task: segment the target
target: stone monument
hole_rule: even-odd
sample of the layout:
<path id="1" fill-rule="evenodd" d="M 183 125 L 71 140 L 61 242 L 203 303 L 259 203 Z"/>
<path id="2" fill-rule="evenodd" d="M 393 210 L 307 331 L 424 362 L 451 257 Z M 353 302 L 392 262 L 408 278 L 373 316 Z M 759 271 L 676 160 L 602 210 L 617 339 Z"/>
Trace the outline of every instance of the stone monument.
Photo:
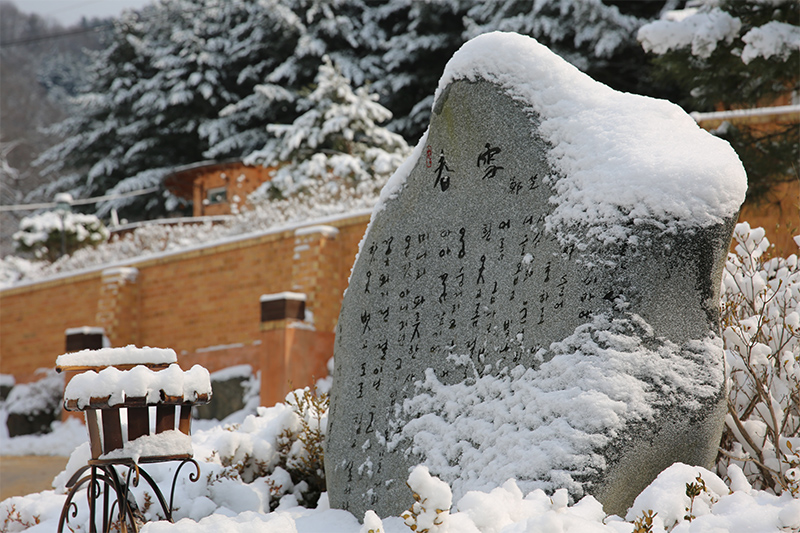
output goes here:
<path id="1" fill-rule="evenodd" d="M 617 92 L 588 78 L 531 38 L 494 32 L 469 41 L 451 59 L 437 90 L 430 127 L 407 162 L 387 184 L 361 246 L 344 299 L 336 334 L 334 379 L 326 449 L 326 474 L 331 505 L 362 516 L 369 508 L 384 516 L 399 514 L 414 501 L 405 483 L 411 466 L 422 463 L 453 487 L 455 500 L 469 490 L 488 490 L 514 477 L 523 490 L 568 488 L 574 500 L 591 493 L 612 513 L 623 513 L 638 493 L 667 466 L 675 462 L 709 466 L 715 459 L 726 407 L 717 303 L 721 269 L 747 183 L 742 166 L 728 144 L 699 129 L 682 110 L 666 102 Z"/>

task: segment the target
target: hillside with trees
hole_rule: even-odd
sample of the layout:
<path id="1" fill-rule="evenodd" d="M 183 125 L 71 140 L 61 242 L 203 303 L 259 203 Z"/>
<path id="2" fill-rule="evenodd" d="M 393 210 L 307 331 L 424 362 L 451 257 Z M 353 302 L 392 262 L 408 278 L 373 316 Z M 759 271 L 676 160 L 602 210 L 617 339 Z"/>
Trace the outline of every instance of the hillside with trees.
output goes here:
<path id="1" fill-rule="evenodd" d="M 80 92 L 85 68 L 89 64 L 83 50 L 101 47 L 102 32 L 94 31 L 104 24 L 100 21 L 84 21 L 76 27 L 64 28 L 54 21 L 20 11 L 14 3 L 0 0 L 0 204 L 7 205 L 23 203 L 30 192 L 48 183 L 51 178 L 42 175 L 32 164 L 36 156 L 61 139 L 42 130 L 68 116 L 68 99 Z M 17 229 L 20 218 L 27 213 L 0 212 L 0 252 L 5 252 L 10 242 L 10 236 Z"/>
<path id="2" fill-rule="evenodd" d="M 56 192 L 68 192 L 77 198 L 144 190 L 157 186 L 172 167 L 208 159 L 244 158 L 271 140 L 267 124 L 289 124 L 304 112 L 302 98 L 314 88 L 314 76 L 326 55 L 354 86 L 366 86 L 394 116 L 387 127 L 413 145 L 427 126 L 433 93 L 446 61 L 461 44 L 478 33 L 495 30 L 516 31 L 532 35 L 590 74 L 615 87 L 663 96 L 669 92 L 652 83 L 646 58 L 634 37 L 637 28 L 680 3 L 675 1 L 639 3 L 586 0 L 550 0 L 534 4 L 510 0 L 487 5 L 476 0 L 417 2 L 394 0 L 389 2 L 277 0 L 232 0 L 221 4 L 212 0 L 162 0 L 116 20 L 106 47 L 92 55 L 85 87 L 72 101 L 71 116 L 48 130 L 63 139 L 36 160 L 49 183 L 26 201 L 46 201 Z M 160 193 L 99 203 L 96 212 L 103 217 L 114 209 L 131 221 L 163 216 L 185 207 L 162 187 Z"/>

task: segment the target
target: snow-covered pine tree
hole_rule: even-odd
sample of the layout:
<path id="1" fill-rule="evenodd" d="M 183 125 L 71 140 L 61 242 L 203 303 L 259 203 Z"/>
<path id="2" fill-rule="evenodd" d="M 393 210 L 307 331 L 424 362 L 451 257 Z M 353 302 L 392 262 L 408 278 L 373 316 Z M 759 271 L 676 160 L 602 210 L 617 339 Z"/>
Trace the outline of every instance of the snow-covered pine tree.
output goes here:
<path id="1" fill-rule="evenodd" d="M 140 150 L 153 141 L 143 140 L 150 136 L 148 119 L 137 114 L 144 91 L 139 83 L 152 77 L 157 70 L 151 65 L 151 54 L 140 46 L 148 31 L 166 31 L 160 6 L 151 5 L 138 14 L 128 13 L 117 21 L 106 48 L 92 54 L 88 86 L 71 101 L 72 112 L 70 117 L 50 129 L 65 139 L 43 153 L 35 163 L 43 167 L 41 173 L 59 178 L 47 186 L 34 191 L 28 200 L 50 198 L 58 191 L 67 191 L 77 198 L 104 194 L 116 184 L 141 170 L 124 160 L 127 152 L 135 145 Z M 140 23 L 139 16 L 153 20 L 147 27 Z M 151 114 L 152 122 L 159 120 L 155 113 Z"/>
<path id="2" fill-rule="evenodd" d="M 287 64 L 286 71 L 273 73 L 270 82 L 279 83 L 283 80 L 296 86 L 307 86 L 312 80 L 307 77 L 316 72 L 317 67 L 326 55 L 337 65 L 343 75 L 358 86 L 373 78 L 368 73 L 379 74 L 381 69 L 366 69 L 362 61 L 375 44 L 375 35 L 372 29 L 371 4 L 379 5 L 379 3 L 360 0 L 281 0 L 283 4 L 292 10 L 303 23 L 305 31 L 294 52 L 291 64 Z"/>
<path id="3" fill-rule="evenodd" d="M 263 124 L 291 122 L 299 113 L 296 106 L 302 88 L 309 84 L 323 55 L 328 55 L 357 86 L 371 81 L 371 89 L 396 118 L 387 127 L 409 139 L 418 139 L 428 123 L 432 96 L 447 59 L 468 38 L 478 31 L 503 29 L 527 32 L 562 49 L 563 54 L 616 88 L 629 89 L 642 60 L 628 58 L 626 44 L 632 41 L 632 28 L 663 7 L 664 2 L 648 3 L 648 9 L 610 0 L 543 0 L 534 4 L 509 0 L 492 4 L 502 9 L 500 17 L 477 0 L 391 0 L 385 3 L 360 0 L 160 0 L 137 13 L 130 13 L 117 22 L 109 48 L 95 56 L 90 88 L 76 99 L 76 113 L 56 128 L 66 139 L 39 158 L 49 176 L 63 176 L 55 185 L 41 189 L 38 199 L 49 199 L 56 191 L 67 190 L 80 197 L 160 186 L 163 176 L 176 166 L 209 158 L 239 157 L 265 144 L 267 137 Z M 133 220 L 165 214 L 176 201 L 163 193 L 101 204 L 100 214 L 116 207 L 121 215 Z"/>
<path id="4" fill-rule="evenodd" d="M 748 108 L 774 105 L 779 98 L 800 92 L 800 4 L 795 0 L 701 0 L 692 3 L 694 7 L 670 13 L 665 18 L 641 28 L 637 36 L 645 50 L 652 53 L 659 77 L 673 81 L 682 87 L 684 96 L 680 103 L 688 110 L 703 111 Z M 788 124 L 766 131 L 760 128 L 726 123 L 714 133 L 730 142 L 741 158 L 749 177 L 748 199 L 760 199 L 776 182 L 799 179 L 797 163 L 800 159 L 800 123 Z"/>
<path id="5" fill-rule="evenodd" d="M 297 98 L 297 84 L 280 74 L 292 70 L 294 53 L 305 30 L 300 18 L 280 0 L 249 1 L 242 6 L 248 15 L 238 20 L 228 33 L 228 39 L 224 42 L 229 56 L 235 58 L 241 69 L 236 80 L 240 87 L 249 86 L 252 92 L 245 94 L 221 109 L 218 115 L 200 124 L 199 133 L 209 145 L 203 156 L 210 159 L 221 159 L 246 155 L 263 146 L 267 139 L 265 124 L 276 122 L 289 122 L 297 116 L 294 103 Z M 312 78 L 307 74 L 304 83 L 309 83 Z"/>
<path id="6" fill-rule="evenodd" d="M 41 193 L 50 197 L 55 190 L 67 190 L 79 197 L 134 191 L 162 185 L 163 177 L 176 166 L 203 160 L 210 133 L 202 128 L 203 124 L 218 117 L 219 111 L 251 94 L 255 85 L 282 62 L 294 47 L 289 42 L 283 49 L 281 44 L 293 31 L 293 22 L 270 8 L 270 3 L 251 0 L 161 0 L 136 12 L 129 12 L 116 21 L 109 47 L 94 56 L 89 90 L 75 98 L 75 114 L 54 128 L 66 139 L 38 158 L 47 173 L 64 176 Z M 115 207 L 125 217 L 135 220 L 163 215 L 177 206 L 177 200 L 162 190 L 160 194 L 109 201 L 97 206 L 101 216 Z M 235 142 L 224 155 L 241 155 L 259 144 L 245 145 L 237 154 Z"/>
<path id="7" fill-rule="evenodd" d="M 377 102 L 377 95 L 371 94 L 363 86 L 353 91 L 349 80 L 340 73 L 329 57 L 325 56 L 315 79 L 316 87 L 299 102 L 299 108 L 305 110 L 292 124 L 272 124 L 267 129 L 273 136 L 262 149 L 251 154 L 244 160 L 248 164 L 276 167 L 271 173 L 271 180 L 250 196 L 251 200 L 283 198 L 322 186 L 334 194 L 343 187 L 363 191 L 379 189 L 409 153 L 409 148 L 402 137 L 378 125 L 391 118 L 391 112 Z"/>
<path id="8" fill-rule="evenodd" d="M 531 36 L 594 78 L 618 90 L 662 97 L 666 97 L 669 86 L 654 86 L 647 59 L 635 37 L 639 27 L 684 3 L 684 0 L 636 2 L 621 0 L 549 0 L 532 3 L 524 0 L 502 0 L 492 3 L 478 2 L 468 11 L 465 21 L 467 38 L 493 30 L 512 31 Z"/>
<path id="9" fill-rule="evenodd" d="M 290 96 L 309 83 L 323 55 L 328 55 L 356 86 L 370 81 L 372 91 L 380 96 L 380 102 L 394 114 L 387 127 L 412 141 L 418 139 L 428 124 L 434 91 L 447 61 L 465 41 L 479 33 L 499 29 L 531 34 L 595 77 L 618 89 L 665 97 L 665 88 L 654 84 L 647 74 L 649 66 L 645 55 L 635 38 L 635 30 L 647 21 L 656 19 L 662 10 L 674 8 L 680 0 L 637 2 L 586 0 L 546 0 L 534 3 L 518 0 L 487 2 L 476 0 L 431 0 L 423 2 L 408 0 L 369 1 L 357 0 L 276 0 L 280 5 L 293 11 L 302 27 L 300 39 L 293 41 L 295 48 L 280 67 L 271 72 L 261 90 L 227 109 L 214 126 L 226 124 L 225 135 L 217 135 L 206 155 L 217 158 L 227 142 L 238 136 L 236 128 L 248 121 L 256 125 L 260 116 L 264 123 L 276 122 L 267 115 L 274 105 L 290 106 Z M 256 126 L 244 130 L 250 142 L 264 135 Z"/>
<path id="10" fill-rule="evenodd" d="M 635 38 L 636 29 L 659 16 L 662 11 L 680 5 L 680 0 L 637 2 L 610 0 L 542 0 L 535 2 L 524 0 L 431 0 L 424 2 L 405 0 L 389 0 L 384 2 L 375 2 L 362 29 L 363 34 L 373 36 L 370 55 L 360 61 L 362 69 L 373 83 L 372 89 L 381 96 L 381 102 L 396 116 L 388 126 L 411 140 L 417 140 L 429 123 L 433 93 L 447 61 L 464 42 L 479 34 L 497 30 L 512 31 L 532 36 L 590 75 L 616 89 L 663 97 L 669 96 L 669 88 L 653 84 L 648 75 L 649 65 Z M 375 77 L 369 69 L 377 65 L 384 72 Z"/>
<path id="11" fill-rule="evenodd" d="M 272 35 L 270 49 L 274 59 L 269 69 L 261 69 L 258 87 L 250 94 L 221 110 L 219 117 L 203 125 L 200 131 L 210 144 L 204 156 L 215 159 L 249 153 L 263 146 L 270 139 L 264 124 L 291 122 L 299 113 L 296 107 L 301 91 L 313 83 L 315 74 L 323 56 L 328 55 L 339 67 L 344 75 L 358 85 L 369 79 L 379 78 L 383 71 L 373 68 L 368 75 L 362 68 L 361 59 L 374 41 L 364 26 L 370 21 L 369 11 L 361 0 L 263 0 L 251 3 L 252 16 L 236 29 L 236 35 L 250 35 L 267 30 Z M 248 75 L 254 75 L 256 70 L 248 70 Z M 240 39 L 244 47 L 248 39 Z"/>
<path id="12" fill-rule="evenodd" d="M 362 63 L 380 68 L 382 74 L 370 78 L 373 82 L 372 90 L 381 96 L 382 103 L 393 112 L 394 118 L 388 126 L 410 140 L 416 141 L 426 129 L 429 122 L 434 92 L 448 60 L 465 41 L 463 19 L 474 0 L 434 0 L 427 2 L 417 2 L 406 0 L 390 0 L 376 5 L 370 12 L 370 24 L 366 26 L 374 37 L 370 54 Z"/>

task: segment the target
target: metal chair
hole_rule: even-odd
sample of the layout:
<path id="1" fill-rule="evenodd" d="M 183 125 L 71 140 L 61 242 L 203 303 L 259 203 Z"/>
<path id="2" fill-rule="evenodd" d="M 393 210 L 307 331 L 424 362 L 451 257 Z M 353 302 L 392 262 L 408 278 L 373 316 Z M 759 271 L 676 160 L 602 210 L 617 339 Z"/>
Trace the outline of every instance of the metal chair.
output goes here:
<path id="1" fill-rule="evenodd" d="M 184 390 L 180 396 L 170 395 L 158 386 L 160 378 L 175 377 L 179 371 L 185 375 L 194 372 L 194 377 L 208 375 L 207 371 L 198 365 L 185 373 L 174 363 L 165 362 L 162 357 L 140 364 L 126 364 L 123 359 L 132 352 L 131 347 L 124 349 L 104 349 L 107 356 L 111 352 L 113 364 L 85 365 L 87 351 L 61 356 L 57 361 L 57 370 L 79 372 L 66 387 L 64 405 L 68 411 L 84 411 L 92 458 L 71 477 L 67 484 L 68 494 L 62 510 L 58 528 L 59 533 L 80 513 L 75 497 L 85 488 L 89 511 L 89 532 L 98 532 L 98 518 L 103 533 L 114 527 L 123 533 L 136 532 L 144 518 L 130 489 L 137 486 L 143 477 L 158 501 L 164 517 L 172 523 L 175 487 L 181 470 L 188 462 L 194 466 L 194 472 L 190 472 L 189 481 L 197 482 L 201 470 L 191 454 L 191 406 L 209 403 L 211 395 L 210 381 Z M 167 461 L 180 461 L 172 480 L 168 501 L 154 480 L 141 465 Z M 129 396 L 123 391 L 110 391 L 102 386 L 107 381 L 118 383 L 124 387 L 126 377 L 131 377 L 136 374 L 140 393 L 142 377 L 151 377 L 155 387 L 147 387 L 143 395 Z M 93 390 L 92 383 L 97 383 L 98 397 L 83 391 Z M 170 372 L 169 376 L 160 376 L 159 372 Z M 142 360 L 140 352 L 136 357 L 137 363 Z M 173 393 L 174 383 L 167 387 Z"/>

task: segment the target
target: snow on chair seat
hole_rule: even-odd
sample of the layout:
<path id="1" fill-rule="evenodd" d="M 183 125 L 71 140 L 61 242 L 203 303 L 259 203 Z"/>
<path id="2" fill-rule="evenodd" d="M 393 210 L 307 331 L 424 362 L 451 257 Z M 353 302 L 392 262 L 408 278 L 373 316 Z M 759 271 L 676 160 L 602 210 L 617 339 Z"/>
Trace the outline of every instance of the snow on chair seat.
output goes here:
<path id="1" fill-rule="evenodd" d="M 177 363 L 177 357 L 173 349 L 150 348 L 146 347 L 140 348 L 130 345 L 126 347 L 106 348 L 95 350 L 89 349 L 57 356 L 56 367 L 57 372 L 67 371 L 100 370 L 107 367 L 114 367 L 121 370 L 126 370 L 138 365 L 143 365 L 149 368 L 165 368 L 172 364 Z"/>

